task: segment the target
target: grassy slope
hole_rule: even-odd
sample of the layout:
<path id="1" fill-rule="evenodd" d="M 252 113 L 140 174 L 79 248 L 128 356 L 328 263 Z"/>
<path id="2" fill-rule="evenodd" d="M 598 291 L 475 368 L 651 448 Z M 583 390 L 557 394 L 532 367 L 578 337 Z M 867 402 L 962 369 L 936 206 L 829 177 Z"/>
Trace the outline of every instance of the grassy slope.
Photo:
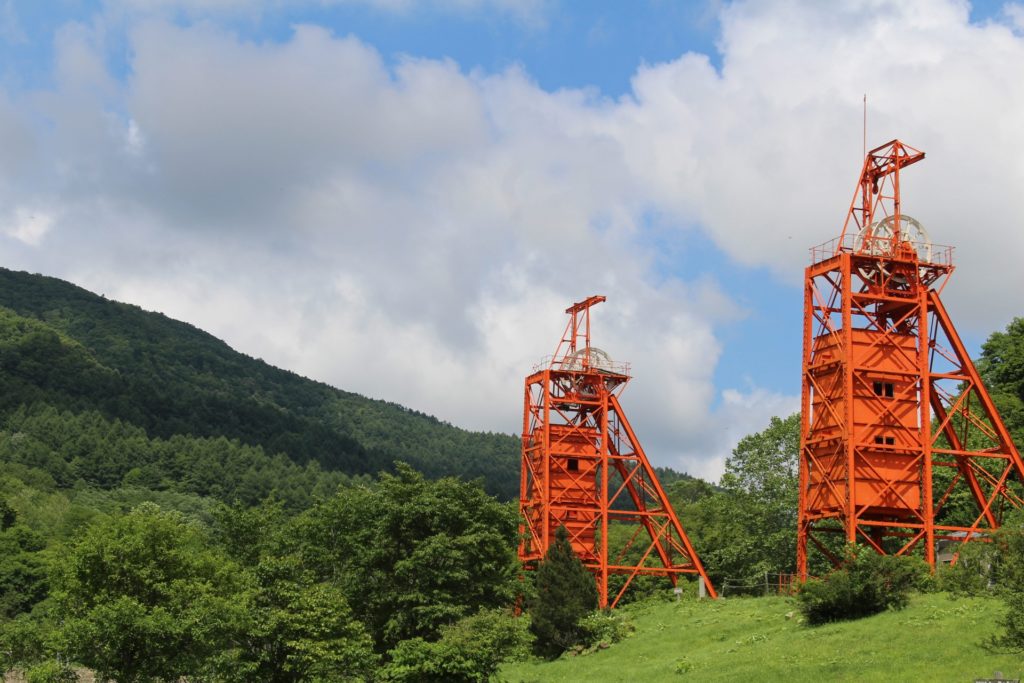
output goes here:
<path id="1" fill-rule="evenodd" d="M 905 611 L 885 613 L 863 620 L 809 628 L 785 617 L 796 609 L 794 600 L 783 598 L 737 599 L 703 602 L 644 604 L 626 607 L 638 630 L 632 637 L 595 654 L 541 663 L 536 661 L 504 666 L 500 679 L 515 682 L 543 681 L 642 682 L 683 679 L 709 681 L 969 681 L 1001 671 L 1008 678 L 1024 678 L 1024 659 L 1019 655 L 993 653 L 983 648 L 981 642 L 999 629 L 995 624 L 1002 612 L 1002 602 L 987 598 L 952 599 L 945 594 L 917 595 Z"/>

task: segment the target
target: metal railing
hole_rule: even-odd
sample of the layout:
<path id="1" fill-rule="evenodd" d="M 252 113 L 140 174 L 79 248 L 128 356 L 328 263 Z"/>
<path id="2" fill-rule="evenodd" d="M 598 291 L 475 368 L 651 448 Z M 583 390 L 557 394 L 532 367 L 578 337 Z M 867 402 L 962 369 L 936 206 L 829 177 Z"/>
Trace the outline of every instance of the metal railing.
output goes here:
<path id="1" fill-rule="evenodd" d="M 533 373 L 550 368 L 563 371 L 583 371 L 582 364 L 578 358 L 559 358 L 556 363 L 554 355 L 547 355 L 541 361 L 533 366 Z M 603 360 L 591 363 L 589 369 L 612 374 L 629 376 L 630 364 L 626 362 Z"/>
<path id="2" fill-rule="evenodd" d="M 857 235 L 846 234 L 840 243 L 839 236 L 810 249 L 811 264 L 815 264 L 831 258 L 840 253 L 847 252 L 875 256 L 897 258 L 906 258 L 906 254 L 913 253 L 922 265 L 953 266 L 953 247 L 925 242 L 902 242 L 894 251 L 892 237 L 874 237 L 862 238 Z"/>

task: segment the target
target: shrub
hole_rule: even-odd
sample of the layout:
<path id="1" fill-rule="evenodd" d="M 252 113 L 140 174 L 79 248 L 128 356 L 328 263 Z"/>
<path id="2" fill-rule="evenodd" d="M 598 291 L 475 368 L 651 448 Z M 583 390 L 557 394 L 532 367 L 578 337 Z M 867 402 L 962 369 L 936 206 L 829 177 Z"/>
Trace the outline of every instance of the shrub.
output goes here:
<path id="1" fill-rule="evenodd" d="M 44 622 L 44 618 L 35 614 L 22 614 L 8 621 L 0 621 L 0 673 L 15 667 L 22 668 L 29 664 L 43 660 L 50 654 L 46 641 L 48 627 Z M 43 613 L 43 609 L 37 611 Z"/>
<path id="2" fill-rule="evenodd" d="M 482 610 L 477 614 L 463 619 L 451 626 L 442 627 L 440 639 L 434 643 L 417 638 L 403 641 L 389 653 L 391 661 L 378 676 L 379 680 L 388 682 L 459 683 L 472 683 L 488 681 L 496 672 L 499 665 L 505 660 L 525 656 L 529 639 L 523 620 L 504 610 Z"/>
<path id="3" fill-rule="evenodd" d="M 993 553 L 992 572 L 1008 609 L 1000 623 L 1004 630 L 1002 634 L 992 639 L 991 644 L 997 648 L 1018 651 L 1024 650 L 1024 526 L 1019 512 L 995 534 Z"/>
<path id="4" fill-rule="evenodd" d="M 956 564 L 938 566 L 936 572 L 936 582 L 939 589 L 947 592 L 954 596 L 979 595 L 991 592 L 994 583 L 999 562 L 997 545 L 990 543 L 975 542 L 963 545 L 959 551 Z"/>
<path id="5" fill-rule="evenodd" d="M 798 596 L 801 610 L 808 623 L 814 625 L 833 621 L 862 618 L 888 609 L 903 609 L 908 602 L 910 591 L 921 585 L 928 573 L 928 566 L 921 559 L 879 555 L 869 549 L 852 547 L 847 548 L 845 564 L 822 579 L 810 579 L 800 589 Z"/>
<path id="6" fill-rule="evenodd" d="M 54 660 L 47 660 L 31 666 L 25 673 L 25 680 L 29 683 L 77 683 L 79 679 L 78 673 L 65 663 Z"/>
<path id="7" fill-rule="evenodd" d="M 668 583 L 664 577 L 652 575 L 641 575 L 633 577 L 629 587 L 616 603 L 619 607 L 630 604 L 652 600 L 671 601 L 675 599 L 671 584 Z M 608 583 L 609 599 L 613 596 L 618 595 L 629 576 L 624 574 L 611 574 Z M 694 596 L 696 594 L 696 582 L 679 581 L 679 586 L 687 590 L 692 584 Z M 639 554 L 629 560 L 640 562 Z"/>
<path id="8" fill-rule="evenodd" d="M 579 623 L 584 651 L 592 651 L 620 641 L 634 633 L 635 627 L 623 612 L 601 611 L 596 611 L 584 617 Z"/>
<path id="9" fill-rule="evenodd" d="M 1024 591 L 1008 591 L 1003 598 L 1008 609 L 1000 623 L 1004 630 L 1001 634 L 992 638 L 990 645 L 1000 650 L 1020 651 L 1024 650 Z"/>

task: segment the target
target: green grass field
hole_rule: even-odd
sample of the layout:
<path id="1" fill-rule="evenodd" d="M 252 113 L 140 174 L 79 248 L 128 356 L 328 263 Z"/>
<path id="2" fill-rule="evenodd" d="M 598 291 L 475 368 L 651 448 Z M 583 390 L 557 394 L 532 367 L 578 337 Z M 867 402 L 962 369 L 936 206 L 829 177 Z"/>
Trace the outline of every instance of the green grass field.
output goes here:
<path id="1" fill-rule="evenodd" d="M 999 630 L 996 623 L 1005 609 L 1000 601 L 988 598 L 951 598 L 945 594 L 914 595 L 909 608 L 855 621 L 812 627 L 801 624 L 795 601 L 788 598 L 735 598 L 713 602 L 647 603 L 624 607 L 636 627 L 636 634 L 606 649 L 584 656 L 565 656 L 553 662 L 532 661 L 505 665 L 499 679 L 513 683 L 538 681 L 637 682 L 687 680 L 699 681 L 971 681 L 1001 672 L 1005 678 L 1024 678 L 1024 655 L 990 652 L 982 642 Z"/>

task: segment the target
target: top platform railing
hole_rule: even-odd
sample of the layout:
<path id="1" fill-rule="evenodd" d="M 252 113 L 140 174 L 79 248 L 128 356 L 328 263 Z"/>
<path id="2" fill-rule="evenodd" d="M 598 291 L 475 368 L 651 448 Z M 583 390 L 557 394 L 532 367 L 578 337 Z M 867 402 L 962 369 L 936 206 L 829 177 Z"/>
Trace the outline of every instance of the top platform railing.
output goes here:
<path id="1" fill-rule="evenodd" d="M 894 252 L 892 237 L 862 238 L 857 235 L 847 234 L 840 244 L 840 238 L 836 237 L 810 249 L 811 263 L 816 264 L 829 259 L 843 252 L 862 254 L 866 256 L 886 257 L 898 259 L 904 255 Z M 954 247 L 926 242 L 903 242 L 900 247 L 911 249 L 921 264 L 948 267 L 953 267 L 953 253 Z"/>
<path id="2" fill-rule="evenodd" d="M 584 372 L 583 363 L 577 358 L 562 358 L 556 361 L 553 354 L 545 357 L 532 368 L 534 372 L 549 369 L 559 371 Z M 592 362 L 586 370 L 590 371 L 613 375 L 620 375 L 629 377 L 630 363 L 617 361 L 603 361 L 597 362 Z"/>

